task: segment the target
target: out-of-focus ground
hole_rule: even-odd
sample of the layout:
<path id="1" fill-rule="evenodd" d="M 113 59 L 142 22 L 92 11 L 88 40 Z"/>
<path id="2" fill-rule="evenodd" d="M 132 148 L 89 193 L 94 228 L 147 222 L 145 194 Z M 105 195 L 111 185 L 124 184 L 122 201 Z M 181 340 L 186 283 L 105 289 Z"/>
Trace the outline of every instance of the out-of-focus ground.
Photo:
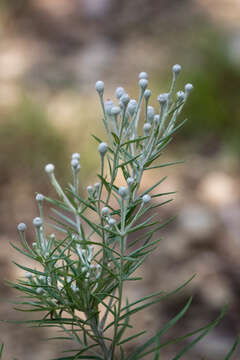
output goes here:
<path id="1" fill-rule="evenodd" d="M 145 177 L 145 184 L 150 184 L 163 175 L 169 175 L 161 190 L 177 190 L 175 201 L 160 210 L 159 219 L 165 219 L 177 213 L 177 220 L 166 228 L 162 234 L 164 239 L 156 252 L 139 272 L 146 279 L 141 283 L 127 287 L 130 299 L 159 289 L 170 290 L 189 278 L 193 273 L 197 274 L 188 289 L 134 320 L 139 329 L 147 327 L 151 331 L 157 329 L 183 306 L 189 294 L 194 294 L 194 300 L 189 312 L 172 333 L 180 335 L 216 318 L 223 306 L 228 303 L 229 312 L 220 325 L 184 359 L 189 360 L 218 360 L 227 352 L 240 328 L 240 189 L 239 185 L 240 115 L 240 4 L 238 0 L 148 0 L 122 1 L 108 0 L 2 0 L 0 5 L 0 223 L 1 319 L 23 319 L 23 315 L 14 311 L 8 301 L 13 300 L 15 295 L 4 283 L 4 279 L 14 279 L 21 274 L 10 261 L 20 260 L 10 247 L 9 241 L 17 241 L 16 224 L 24 220 L 31 229 L 31 220 L 38 212 L 33 198 L 36 192 L 53 195 L 43 170 L 47 162 L 55 163 L 58 177 L 65 184 L 71 171 L 68 162 L 73 151 L 81 151 L 81 180 L 82 192 L 90 184 L 95 182 L 98 165 L 96 146 L 89 134 L 102 135 L 101 113 L 94 87 L 95 80 L 102 79 L 106 83 L 106 97 L 111 97 L 116 86 L 124 86 L 132 97 L 137 96 L 137 76 L 140 71 L 148 71 L 153 94 L 153 105 L 158 94 L 167 91 L 171 75 L 171 66 L 175 63 L 183 64 L 183 71 L 179 79 L 180 89 L 187 82 L 194 82 L 195 90 L 186 107 L 184 116 L 190 119 L 172 145 L 170 152 L 166 153 L 165 160 L 185 158 L 186 164 L 153 172 Z M 49 333 L 40 329 L 27 329 L 21 325 L 2 324 L 0 328 L 0 341 L 6 343 L 5 360 L 14 358 L 27 360 L 50 359 L 59 354 L 64 345 L 40 341 Z M 171 348 L 160 359 L 167 360 L 175 353 L 176 348 Z M 32 228 L 28 234 L 29 239 L 34 236 Z M 239 353 L 232 359 L 239 359 Z"/>

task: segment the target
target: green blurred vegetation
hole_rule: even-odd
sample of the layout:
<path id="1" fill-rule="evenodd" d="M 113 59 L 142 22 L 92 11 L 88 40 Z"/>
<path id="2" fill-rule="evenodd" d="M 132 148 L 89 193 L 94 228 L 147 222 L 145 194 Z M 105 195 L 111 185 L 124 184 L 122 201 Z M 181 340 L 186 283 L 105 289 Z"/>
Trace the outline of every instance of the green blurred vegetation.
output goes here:
<path id="1" fill-rule="evenodd" d="M 1 149 L 0 156 L 1 178 L 1 183 L 9 182 L 12 177 L 16 176 L 25 178 L 26 177 L 31 178 L 31 182 L 36 184 L 36 190 L 39 190 L 38 186 L 43 182 L 44 170 L 45 163 L 53 162 L 56 166 L 57 174 L 61 175 L 61 178 L 65 178 L 67 157 L 67 143 L 63 136 L 57 130 L 48 120 L 44 111 L 40 105 L 38 105 L 29 99 L 25 98 L 16 106 L 6 111 L 1 114 L 0 133 L 0 139 Z"/>
<path id="2" fill-rule="evenodd" d="M 196 53 L 196 64 L 189 73 L 184 67 L 184 76 L 180 76 L 179 83 L 184 88 L 183 78 L 194 84 L 194 91 L 191 95 L 184 111 L 184 116 L 189 119 L 188 123 L 181 132 L 182 138 L 197 150 L 206 155 L 220 151 L 229 151 L 234 153 L 239 152 L 240 148 L 239 136 L 240 132 L 240 113 L 239 100 L 240 78 L 240 66 L 229 56 L 229 50 L 231 45 L 222 35 L 211 33 L 204 33 L 200 39 Z"/>

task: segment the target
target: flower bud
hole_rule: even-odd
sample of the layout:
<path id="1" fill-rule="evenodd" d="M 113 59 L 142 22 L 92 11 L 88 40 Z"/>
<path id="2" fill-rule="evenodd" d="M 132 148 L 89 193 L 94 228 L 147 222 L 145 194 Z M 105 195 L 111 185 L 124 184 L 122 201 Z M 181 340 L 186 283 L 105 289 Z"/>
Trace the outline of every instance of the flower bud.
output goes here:
<path id="1" fill-rule="evenodd" d="M 44 200 L 44 196 L 42 194 L 38 193 L 35 198 L 37 202 L 42 202 Z"/>
<path id="2" fill-rule="evenodd" d="M 98 192 L 100 188 L 100 182 L 99 184 L 98 182 L 94 184 L 95 191 Z"/>
<path id="3" fill-rule="evenodd" d="M 121 186 L 118 191 L 119 195 L 124 199 L 126 199 L 128 195 L 129 191 L 128 193 L 128 188 L 124 186 Z"/>
<path id="4" fill-rule="evenodd" d="M 140 72 L 139 75 L 139 79 L 148 79 L 148 74 L 145 72 Z"/>
<path id="5" fill-rule="evenodd" d="M 96 82 L 95 86 L 96 90 L 99 94 L 103 94 L 104 88 L 104 82 L 99 80 L 99 81 Z"/>
<path id="6" fill-rule="evenodd" d="M 193 85 L 190 83 L 189 83 L 185 85 L 185 89 L 186 93 L 190 93 L 193 89 Z"/>
<path id="7" fill-rule="evenodd" d="M 135 99 L 133 99 L 129 101 L 128 105 L 127 110 L 131 116 L 133 115 L 136 109 L 137 105 L 137 103 Z"/>
<path id="8" fill-rule="evenodd" d="M 128 185 L 130 186 L 134 184 L 134 178 L 130 177 L 128 177 L 127 180 L 126 180 Z"/>
<path id="9" fill-rule="evenodd" d="M 153 120 L 155 125 L 158 125 L 160 120 L 160 118 L 159 114 L 157 114 L 154 116 L 154 120 Z"/>
<path id="10" fill-rule="evenodd" d="M 142 197 L 142 201 L 144 204 L 149 202 L 151 200 L 151 196 L 147 194 Z"/>
<path id="11" fill-rule="evenodd" d="M 107 207 L 103 207 L 101 211 L 102 216 L 108 216 L 109 214 L 109 208 Z"/>
<path id="12" fill-rule="evenodd" d="M 87 186 L 87 190 L 90 196 L 94 195 L 93 194 L 93 190 L 92 186 Z"/>
<path id="13" fill-rule="evenodd" d="M 37 294 L 40 294 L 44 292 L 43 288 L 39 287 L 36 289 Z"/>
<path id="14" fill-rule="evenodd" d="M 111 227 L 112 226 L 116 224 L 116 220 L 114 218 L 110 218 L 108 221 L 108 223 Z"/>
<path id="15" fill-rule="evenodd" d="M 173 73 L 177 75 L 179 74 L 182 68 L 181 65 L 177 64 L 175 64 L 172 68 Z"/>
<path id="16" fill-rule="evenodd" d="M 161 105 L 165 105 L 167 103 L 169 96 L 169 94 L 167 93 L 162 93 L 164 94 L 160 94 L 158 97 L 158 101 L 160 104 Z"/>
<path id="17" fill-rule="evenodd" d="M 150 89 L 146 89 L 144 92 L 144 96 L 146 100 L 150 98 L 151 94 L 151 90 Z"/>
<path id="18" fill-rule="evenodd" d="M 152 106 L 148 106 L 147 109 L 147 118 L 150 123 L 152 123 L 154 116 L 155 112 L 153 107 Z"/>
<path id="19" fill-rule="evenodd" d="M 151 127 L 152 127 L 150 123 L 145 123 L 143 127 L 144 134 L 147 135 L 150 133 Z"/>
<path id="20" fill-rule="evenodd" d="M 45 172 L 49 174 L 52 174 L 54 172 L 55 166 L 52 164 L 47 164 L 45 167 Z"/>
<path id="21" fill-rule="evenodd" d="M 103 142 L 99 144 L 98 150 L 101 156 L 104 156 L 106 153 L 108 149 L 108 145 L 104 142 Z"/>
<path id="22" fill-rule="evenodd" d="M 35 217 L 33 220 L 33 224 L 36 228 L 40 228 L 43 224 L 43 222 L 41 218 L 39 217 Z"/>
<path id="23" fill-rule="evenodd" d="M 78 170 L 79 163 L 78 159 L 75 158 L 71 160 L 71 166 L 73 170 Z"/>
<path id="24" fill-rule="evenodd" d="M 79 161 L 80 159 L 80 154 L 78 153 L 73 153 L 72 155 L 72 159 L 75 159 Z"/>
<path id="25" fill-rule="evenodd" d="M 113 106 L 111 110 L 111 115 L 113 115 L 117 116 L 121 111 L 120 107 L 118 106 Z"/>
<path id="26" fill-rule="evenodd" d="M 32 273 L 28 272 L 27 273 L 26 271 L 25 276 L 27 279 L 31 279 L 32 277 Z"/>
<path id="27" fill-rule="evenodd" d="M 27 228 L 26 224 L 22 222 L 18 224 L 17 227 L 18 231 L 21 232 L 25 232 Z"/>
<path id="28" fill-rule="evenodd" d="M 109 100 L 108 99 L 105 103 L 105 110 L 107 114 L 107 115 L 111 115 L 111 110 L 114 105 L 113 101 Z"/>
<path id="29" fill-rule="evenodd" d="M 117 87 L 115 94 L 116 94 L 116 98 L 119 99 L 120 99 L 125 92 L 124 88 L 122 87 Z"/>
<path id="30" fill-rule="evenodd" d="M 141 78 L 139 81 L 139 85 L 141 89 L 145 90 L 147 88 L 148 84 L 148 80 L 144 78 Z"/>
<path id="31" fill-rule="evenodd" d="M 124 93 L 120 99 L 120 101 L 121 101 L 124 106 L 125 104 L 125 106 L 129 103 L 130 99 L 129 95 L 125 93 L 125 95 Z"/>
<path id="32" fill-rule="evenodd" d="M 182 101 L 185 99 L 185 93 L 182 91 L 178 91 L 176 95 L 177 96 L 177 100 Z"/>

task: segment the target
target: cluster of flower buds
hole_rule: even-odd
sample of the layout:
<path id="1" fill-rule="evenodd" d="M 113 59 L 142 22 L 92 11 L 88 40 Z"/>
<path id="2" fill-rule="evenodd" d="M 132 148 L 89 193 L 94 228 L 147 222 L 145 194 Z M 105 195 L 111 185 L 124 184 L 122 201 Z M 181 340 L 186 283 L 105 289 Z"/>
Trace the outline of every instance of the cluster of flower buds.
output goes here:
<path id="1" fill-rule="evenodd" d="M 95 263 L 94 261 L 93 250 L 93 246 L 89 245 L 85 248 L 83 248 L 78 244 L 76 248 L 82 265 L 81 270 L 85 277 L 85 282 L 88 282 L 92 280 L 94 281 L 98 279 L 100 277 L 102 269 L 100 265 Z"/>
<path id="2" fill-rule="evenodd" d="M 73 173 L 77 173 L 79 172 L 81 167 L 80 164 L 80 154 L 78 153 L 73 153 L 72 156 L 71 162 L 71 166 Z"/>

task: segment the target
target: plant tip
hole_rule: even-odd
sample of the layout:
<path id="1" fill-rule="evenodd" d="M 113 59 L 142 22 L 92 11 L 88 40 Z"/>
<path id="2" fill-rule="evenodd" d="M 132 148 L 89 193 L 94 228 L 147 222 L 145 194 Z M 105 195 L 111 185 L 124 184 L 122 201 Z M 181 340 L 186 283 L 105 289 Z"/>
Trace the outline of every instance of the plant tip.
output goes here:
<path id="1" fill-rule="evenodd" d="M 148 80 L 145 78 L 141 78 L 139 81 L 139 85 L 141 89 L 145 90 L 147 88 L 148 84 Z"/>
<path id="2" fill-rule="evenodd" d="M 43 224 L 43 222 L 41 218 L 39 217 L 35 217 L 33 220 L 33 224 L 36 228 L 40 228 Z"/>
<path id="3" fill-rule="evenodd" d="M 55 166 L 52 164 L 47 164 L 45 167 L 45 172 L 49 174 L 52 174 L 54 172 Z"/>
<path id="4" fill-rule="evenodd" d="M 160 94 L 158 97 L 158 101 L 160 104 L 161 105 L 167 104 L 165 103 L 168 101 L 169 95 L 168 93 L 162 93 L 164 94 Z"/>
<path id="5" fill-rule="evenodd" d="M 113 106 L 111 109 L 111 115 L 113 115 L 117 116 L 121 111 L 120 107 L 118 106 Z"/>
<path id="6" fill-rule="evenodd" d="M 139 75 L 139 79 L 148 79 L 148 74 L 145 72 L 140 72 Z"/>
<path id="7" fill-rule="evenodd" d="M 95 85 L 96 91 L 100 94 L 102 94 L 104 90 L 104 82 L 100 80 L 98 81 L 97 81 Z"/>
<path id="8" fill-rule="evenodd" d="M 142 201 L 144 204 L 149 202 L 151 200 L 151 196 L 147 194 L 142 197 Z"/>
<path id="9" fill-rule="evenodd" d="M 185 89 L 186 93 L 190 93 L 193 89 L 193 85 L 190 83 L 189 83 L 185 85 Z"/>
<path id="10" fill-rule="evenodd" d="M 27 227 L 25 223 L 22 222 L 18 224 L 17 227 L 17 228 L 19 232 L 23 232 L 26 231 Z"/>
<path id="11" fill-rule="evenodd" d="M 101 211 L 102 216 L 108 216 L 109 214 L 109 208 L 107 207 L 103 207 Z"/>
<path id="12" fill-rule="evenodd" d="M 117 87 L 116 90 L 115 95 L 116 93 L 116 98 L 119 99 L 120 99 L 125 92 L 124 88 L 122 87 Z"/>
<path id="13" fill-rule="evenodd" d="M 35 198 L 37 202 L 42 202 L 44 200 L 44 196 L 42 194 L 38 193 Z"/>
<path id="14" fill-rule="evenodd" d="M 146 100 L 150 98 L 151 94 L 151 90 L 150 89 L 146 89 L 144 92 L 144 96 Z"/>
<path id="15" fill-rule="evenodd" d="M 173 73 L 177 75 L 180 73 L 182 68 L 181 65 L 177 64 L 175 64 L 172 68 Z"/>
<path id="16" fill-rule="evenodd" d="M 80 154 L 76 152 L 77 153 L 73 153 L 72 155 L 72 159 L 75 159 L 79 161 L 80 159 Z"/>
<path id="17" fill-rule="evenodd" d="M 128 188 L 124 186 L 121 186 L 118 191 L 119 195 L 124 199 L 126 199 L 128 195 L 129 191 L 128 193 Z"/>
<path id="18" fill-rule="evenodd" d="M 104 142 L 103 142 L 99 144 L 98 149 L 99 152 L 101 156 L 104 156 L 106 153 L 108 149 L 108 145 Z"/>

